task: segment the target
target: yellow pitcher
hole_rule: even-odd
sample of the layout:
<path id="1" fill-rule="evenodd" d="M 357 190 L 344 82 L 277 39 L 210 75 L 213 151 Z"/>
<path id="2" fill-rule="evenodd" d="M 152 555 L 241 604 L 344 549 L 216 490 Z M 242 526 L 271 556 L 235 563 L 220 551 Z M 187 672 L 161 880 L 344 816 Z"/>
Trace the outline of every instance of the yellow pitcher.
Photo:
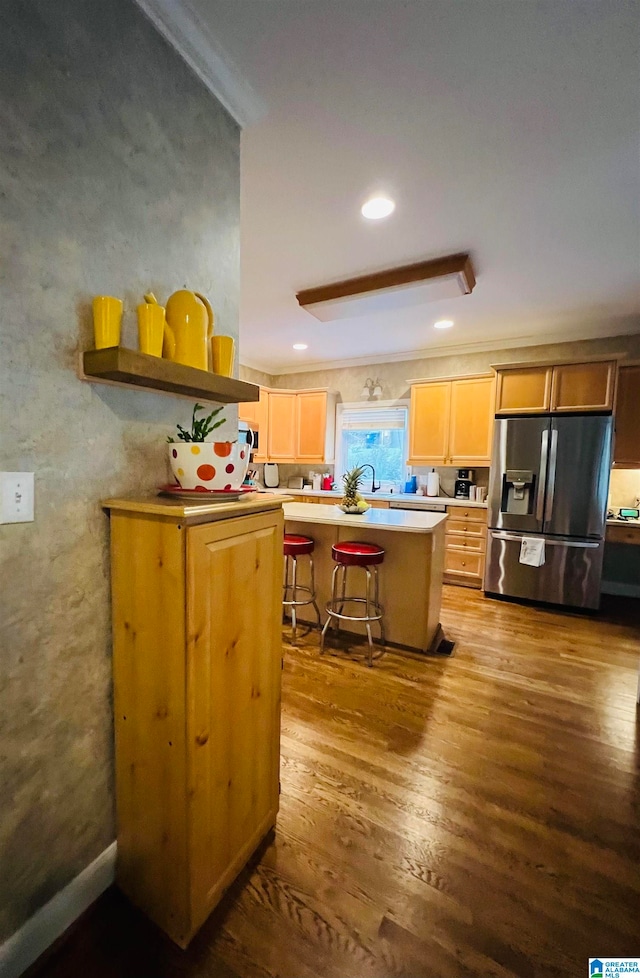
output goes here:
<path id="1" fill-rule="evenodd" d="M 163 346 L 163 356 L 167 359 L 203 370 L 208 370 L 208 360 L 209 342 L 214 326 L 214 315 L 208 299 L 201 294 L 185 290 L 179 290 L 171 295 L 166 304 L 166 315 L 165 334 Z M 152 294 L 148 293 L 144 299 L 152 302 L 156 301 Z"/>

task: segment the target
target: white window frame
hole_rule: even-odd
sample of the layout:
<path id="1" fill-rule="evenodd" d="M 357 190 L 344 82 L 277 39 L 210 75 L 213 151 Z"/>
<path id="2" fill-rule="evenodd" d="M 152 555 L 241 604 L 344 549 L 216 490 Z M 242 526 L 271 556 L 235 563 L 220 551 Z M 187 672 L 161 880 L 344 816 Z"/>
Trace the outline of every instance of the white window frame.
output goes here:
<path id="1" fill-rule="evenodd" d="M 405 422 L 403 454 L 405 461 L 408 457 L 409 425 L 409 419 L 410 399 L 394 399 L 392 400 L 345 402 L 339 402 L 336 406 L 335 453 L 334 479 L 337 485 L 341 486 L 341 478 L 344 471 L 344 465 L 342 455 L 342 417 L 345 411 L 355 412 L 359 410 L 370 412 L 378 408 L 385 409 L 401 408 L 405 410 Z M 393 483 L 394 490 L 399 482 L 401 490 L 405 483 L 402 474 L 397 483 Z"/>

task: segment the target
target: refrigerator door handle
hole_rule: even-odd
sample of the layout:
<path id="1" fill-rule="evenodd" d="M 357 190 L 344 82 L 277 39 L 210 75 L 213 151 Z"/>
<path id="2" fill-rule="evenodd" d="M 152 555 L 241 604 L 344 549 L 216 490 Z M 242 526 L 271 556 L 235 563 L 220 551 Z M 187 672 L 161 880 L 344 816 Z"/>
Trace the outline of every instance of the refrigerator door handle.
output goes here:
<path id="1" fill-rule="evenodd" d="M 544 506 L 547 472 L 548 445 L 549 441 L 549 430 L 545 429 L 542 433 L 541 444 L 538 491 L 536 497 L 536 509 L 535 516 L 537 521 L 542 525 L 544 513 Z"/>
<path id="2" fill-rule="evenodd" d="M 557 429 L 551 429 L 551 439 L 549 455 L 549 464 L 548 477 L 546 491 L 545 520 L 545 525 L 551 520 L 553 511 L 555 488 L 555 484 L 557 456 L 558 433 Z"/>
<path id="3" fill-rule="evenodd" d="M 581 542 L 565 540 L 556 540 L 545 538 L 545 546 L 556 546 L 572 548 L 587 549 L 597 549 L 600 545 L 601 541 L 595 542 Z M 492 538 L 499 540 L 505 540 L 517 542 L 521 542 L 523 538 L 529 536 L 525 533 L 521 534 L 514 534 L 502 532 L 491 531 Z"/>

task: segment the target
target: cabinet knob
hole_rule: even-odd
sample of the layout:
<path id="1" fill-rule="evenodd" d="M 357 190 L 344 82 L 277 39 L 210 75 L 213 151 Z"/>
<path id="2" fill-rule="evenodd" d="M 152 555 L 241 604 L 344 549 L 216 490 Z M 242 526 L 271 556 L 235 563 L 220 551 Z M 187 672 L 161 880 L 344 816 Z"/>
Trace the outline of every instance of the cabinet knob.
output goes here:
<path id="1" fill-rule="evenodd" d="M 461 561 L 461 564 L 463 567 L 466 566 L 466 562 L 465 561 Z"/>

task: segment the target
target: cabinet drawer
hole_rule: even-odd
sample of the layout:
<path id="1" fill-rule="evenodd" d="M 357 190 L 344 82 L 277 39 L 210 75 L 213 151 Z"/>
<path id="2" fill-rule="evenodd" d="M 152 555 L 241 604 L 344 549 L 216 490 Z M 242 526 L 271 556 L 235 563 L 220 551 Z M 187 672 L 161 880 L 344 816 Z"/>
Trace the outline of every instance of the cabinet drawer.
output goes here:
<path id="1" fill-rule="evenodd" d="M 453 520 L 458 521 L 463 520 L 469 522 L 486 524 L 487 520 L 487 511 L 483 508 L 476 508 L 461 506 L 450 506 L 446 508 L 449 518 L 450 516 L 449 525 Z"/>
<path id="2" fill-rule="evenodd" d="M 484 553 L 486 549 L 486 538 L 482 535 L 476 535 L 461 533 L 446 533 L 446 547 L 468 551 Z"/>
<path id="3" fill-rule="evenodd" d="M 471 552 L 467 553 L 451 549 L 446 547 L 445 554 L 445 560 L 444 573 L 454 573 L 471 577 L 482 577 L 484 569 L 484 554 Z"/>
<path id="4" fill-rule="evenodd" d="M 485 537 L 487 528 L 485 524 L 474 521 L 450 517 L 447 522 L 446 529 L 447 534 L 452 533 L 461 534 L 468 534 L 476 536 L 481 536 Z"/>

